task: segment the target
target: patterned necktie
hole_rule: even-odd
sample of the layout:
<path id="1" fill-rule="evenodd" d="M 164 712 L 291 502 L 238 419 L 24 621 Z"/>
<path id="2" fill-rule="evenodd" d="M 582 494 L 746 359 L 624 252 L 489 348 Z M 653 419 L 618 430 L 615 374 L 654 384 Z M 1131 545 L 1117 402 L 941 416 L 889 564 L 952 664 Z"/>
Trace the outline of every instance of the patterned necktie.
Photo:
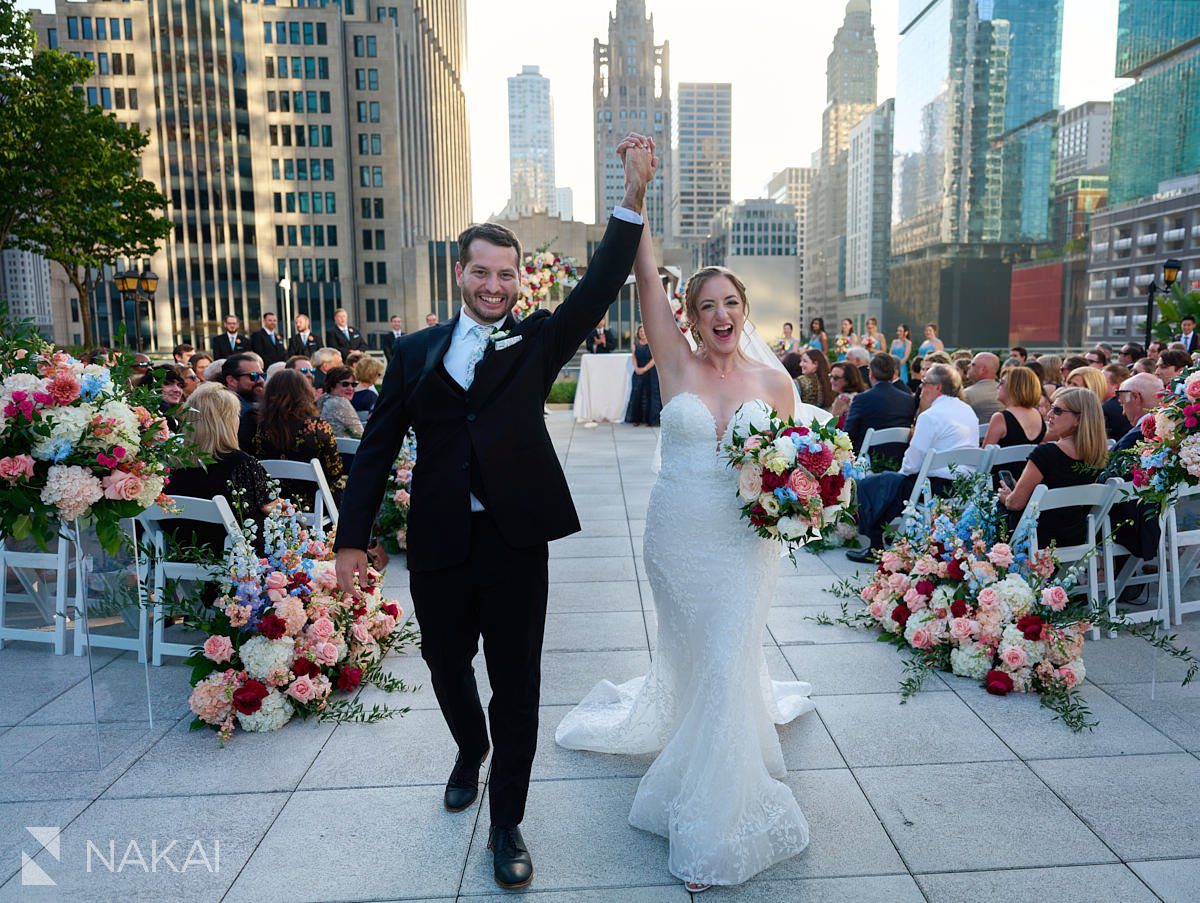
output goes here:
<path id="1" fill-rule="evenodd" d="M 492 326 L 474 325 L 469 334 L 474 344 L 468 357 L 464 388 L 469 389 L 472 385 L 477 365 L 483 357 L 487 347 L 489 338 L 493 330 Z"/>

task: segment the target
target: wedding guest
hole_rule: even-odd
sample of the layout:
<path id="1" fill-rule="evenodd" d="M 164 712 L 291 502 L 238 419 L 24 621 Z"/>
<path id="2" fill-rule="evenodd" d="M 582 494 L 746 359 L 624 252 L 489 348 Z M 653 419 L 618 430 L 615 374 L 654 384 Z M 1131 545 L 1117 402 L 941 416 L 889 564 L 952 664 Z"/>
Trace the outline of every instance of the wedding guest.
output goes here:
<path id="1" fill-rule="evenodd" d="M 782 338 L 777 341 L 774 346 L 774 350 L 777 356 L 781 359 L 788 354 L 797 352 L 799 348 L 799 340 L 793 335 L 794 329 L 793 323 L 785 322 L 782 327 Z"/>
<path id="2" fill-rule="evenodd" d="M 425 320 L 426 328 L 438 325 L 439 321 L 438 314 L 431 312 L 425 315 Z"/>
<path id="3" fill-rule="evenodd" d="M 1046 441 L 1032 452 L 1015 487 L 1000 485 L 999 502 L 1010 513 L 1013 526 L 1028 503 L 1035 487 L 1041 483 L 1051 489 L 1094 483 L 1106 464 L 1108 453 L 1100 402 L 1091 390 L 1067 386 L 1055 392 L 1047 424 Z M 1052 542 L 1061 547 L 1077 545 L 1086 541 L 1087 521 L 1079 507 L 1044 511 L 1037 516 L 1037 539 L 1039 547 L 1049 546 Z"/>
<path id="4" fill-rule="evenodd" d="M 325 375 L 331 368 L 344 366 L 341 353 L 334 348 L 324 347 L 315 352 L 311 357 L 312 363 L 315 369 L 313 376 L 313 386 L 315 390 L 321 391 L 324 387 Z"/>
<path id="5" fill-rule="evenodd" d="M 910 330 L 906 324 L 900 323 L 897 328 L 896 335 L 891 344 L 890 353 L 900 361 L 899 380 L 908 385 L 910 381 L 908 366 L 909 359 L 912 353 L 913 344 Z"/>
<path id="6" fill-rule="evenodd" d="M 205 352 L 197 352 L 189 357 L 188 361 L 188 365 L 202 382 L 205 380 L 205 372 L 214 359 Z"/>
<path id="7" fill-rule="evenodd" d="M 782 364 L 793 380 L 799 379 L 801 372 L 801 354 L 797 352 L 793 352 L 784 356 L 781 361 Z"/>
<path id="8" fill-rule="evenodd" d="M 1041 383 L 1031 366 L 1015 366 L 1007 369 L 997 391 L 997 399 L 1003 406 L 1002 410 L 992 415 L 988 422 L 988 430 L 981 444 L 985 446 L 996 445 L 1002 448 L 1028 444 L 1039 444 L 1044 438 L 1046 427 L 1038 408 L 1042 395 Z"/>
<path id="9" fill-rule="evenodd" d="M 134 354 L 131 363 L 131 374 L 129 378 L 129 382 L 130 388 L 137 388 L 145 384 L 153 365 L 148 355 L 144 353 L 139 352 Z"/>
<path id="10" fill-rule="evenodd" d="M 1154 375 L 1157 368 L 1155 360 L 1149 357 L 1143 357 L 1135 360 L 1131 368 L 1131 373 L 1145 373 L 1150 375 Z"/>
<path id="11" fill-rule="evenodd" d="M 1091 366 L 1086 357 L 1082 355 L 1072 355 L 1065 358 L 1062 364 L 1061 371 L 1061 386 L 1068 386 L 1070 374 L 1081 367 Z"/>
<path id="12" fill-rule="evenodd" d="M 869 357 L 874 354 L 885 350 L 885 338 L 879 330 L 877 318 L 873 316 L 867 318 L 866 325 L 866 331 L 862 338 L 862 344 Z"/>
<path id="13" fill-rule="evenodd" d="M 1196 323 L 1196 318 L 1190 315 L 1185 315 L 1181 320 L 1181 332 L 1175 338 L 1176 341 L 1183 345 L 1183 350 L 1189 354 L 1200 351 L 1200 338 L 1195 331 Z"/>
<path id="14" fill-rule="evenodd" d="M 212 383 L 206 383 L 193 393 L 182 412 L 189 426 L 188 443 L 193 450 L 212 457 L 205 465 L 176 469 L 171 472 L 170 495 L 208 499 L 224 495 L 240 524 L 245 517 L 254 520 L 259 527 L 257 534 L 261 538 L 263 517 L 277 502 L 272 498 L 268 475 L 256 459 L 240 449 L 237 437 L 239 422 L 239 406 L 235 395 Z M 203 550 L 218 557 L 223 557 L 225 532 L 219 525 L 182 520 L 169 523 L 169 532 L 179 544 Z"/>
<path id="15" fill-rule="evenodd" d="M 851 364 L 858 369 L 861 383 L 865 388 L 869 380 L 869 376 L 868 369 L 871 356 L 865 348 L 856 345 L 848 349 L 846 356 L 846 362 Z"/>
<path id="16" fill-rule="evenodd" d="M 970 384 L 963 392 L 964 399 L 976 413 L 980 424 L 988 423 L 993 416 L 1004 409 L 1004 404 L 998 398 L 999 385 L 997 377 L 1000 362 L 995 354 L 988 352 L 980 352 L 971 359 L 967 369 L 967 377 Z"/>
<path id="17" fill-rule="evenodd" d="M 189 365 L 190 358 L 195 352 L 194 346 L 184 343 L 176 346 L 173 350 L 173 361 L 179 365 Z"/>
<path id="18" fill-rule="evenodd" d="M 1108 438 L 1112 440 L 1120 440 L 1128 431 L 1131 427 L 1131 423 L 1126 419 L 1116 394 L 1121 384 L 1130 377 L 1131 373 L 1126 367 L 1120 364 L 1110 364 L 1103 369 L 1106 380 L 1106 396 L 1102 406 Z"/>
<path id="19" fill-rule="evenodd" d="M 837 420 L 838 427 L 843 429 L 848 412 L 855 397 L 867 388 L 856 365 L 848 360 L 833 364 L 830 368 L 830 378 L 831 388 L 835 396 L 830 411 Z"/>
<path id="20" fill-rule="evenodd" d="M 265 372 L 264 384 L 270 381 L 273 375 L 286 369 L 286 363 L 283 361 L 276 361 L 268 366 Z"/>
<path id="21" fill-rule="evenodd" d="M 180 365 L 178 370 L 184 381 L 184 396 L 186 400 L 203 382 L 200 378 L 190 366 L 184 365 Z"/>
<path id="22" fill-rule="evenodd" d="M 179 410 L 187 395 L 187 381 L 183 369 L 174 365 L 163 365 L 153 370 L 148 376 L 158 388 L 160 398 L 159 413 L 163 415 L 171 432 L 178 432 L 180 427 Z"/>
<path id="23" fill-rule="evenodd" d="M 1167 349 L 1166 343 L 1156 340 L 1147 345 L 1146 356 L 1156 363 L 1160 354 Z"/>
<path id="24" fill-rule="evenodd" d="M 931 352 L 940 351 L 944 351 L 945 346 L 942 340 L 938 336 L 938 328 L 936 324 L 930 323 L 924 327 L 924 340 L 917 349 L 918 353 L 924 356 L 928 356 Z"/>
<path id="25" fill-rule="evenodd" d="M 920 393 L 921 379 L 925 362 L 923 356 L 917 356 L 911 362 L 909 366 L 909 377 L 906 381 L 907 386 L 914 397 L 918 397 Z"/>
<path id="26" fill-rule="evenodd" d="M 365 356 L 356 363 L 353 372 L 357 384 L 351 402 L 362 421 L 368 416 L 379 398 L 378 384 L 383 377 L 385 369 L 383 364 L 373 357 Z"/>
<path id="27" fill-rule="evenodd" d="M 839 334 L 835 337 L 834 350 L 838 362 L 845 360 L 848 350 L 855 345 L 859 344 L 858 338 L 854 331 L 853 320 L 844 317 L 839 324 Z"/>
<path id="28" fill-rule="evenodd" d="M 386 361 L 390 362 L 392 356 L 394 343 L 404 335 L 403 324 L 403 318 L 399 315 L 392 315 L 389 320 L 390 328 L 390 332 L 382 334 L 382 348 Z"/>
<path id="29" fill-rule="evenodd" d="M 321 340 L 312 332 L 310 318 L 304 314 L 298 314 L 294 319 L 295 332 L 289 340 L 287 348 L 287 357 L 295 357 L 300 356 L 309 357 L 321 347 Z"/>
<path id="30" fill-rule="evenodd" d="M 1023 366 L 1029 359 L 1028 351 L 1024 346 L 1012 346 L 1010 350 L 1010 357 L 1018 359 Z"/>
<path id="31" fill-rule="evenodd" d="M 258 428 L 253 441 L 254 456 L 260 459 L 280 459 L 307 462 L 315 458 L 319 460 L 327 480 L 336 495 L 344 482 L 344 473 L 334 434 L 329 424 L 319 417 L 313 388 L 306 377 L 293 370 L 286 370 L 272 380 L 265 392 Z M 313 484 L 296 481 L 282 481 L 281 494 L 311 511 L 316 492 Z"/>
<path id="32" fill-rule="evenodd" d="M 1155 374 L 1169 387 L 1174 379 L 1178 377 L 1184 369 L 1191 365 L 1191 357 L 1184 351 L 1168 349 L 1161 352 L 1158 356 L 1157 365 Z"/>
<path id="33" fill-rule="evenodd" d="M 1149 373 L 1133 373 L 1121 383 L 1115 396 L 1121 406 L 1123 415 L 1132 426 L 1110 452 L 1107 466 L 1097 481 L 1104 482 L 1111 477 L 1129 480 L 1134 459 L 1130 453 L 1136 444 L 1144 439 L 1141 427 L 1143 420 L 1153 417 L 1154 410 L 1160 403 L 1160 394 L 1164 388 L 1161 380 Z M 1161 534 L 1156 506 L 1133 499 L 1122 499 L 1114 504 L 1110 516 L 1116 542 L 1137 558 L 1149 560 L 1156 558 Z M 1140 596 L 1142 587 L 1127 587 L 1117 601 L 1128 604 Z M 1125 562 L 1119 557 L 1113 565 L 1119 573 Z"/>
<path id="34" fill-rule="evenodd" d="M 224 358 L 210 363 L 205 368 L 203 374 L 203 382 L 213 382 L 224 385 L 221 374 L 225 362 Z"/>
<path id="35" fill-rule="evenodd" d="M 285 369 L 294 370 L 305 376 L 311 384 L 314 378 L 315 370 L 309 358 L 304 356 L 291 356 L 285 363 Z"/>
<path id="36" fill-rule="evenodd" d="M 262 315 L 262 324 L 260 329 L 253 333 L 250 339 L 251 349 L 262 359 L 264 366 L 268 367 L 272 364 L 285 361 L 287 354 L 284 341 L 277 331 L 278 320 L 276 314 L 272 312 L 267 312 Z"/>
<path id="37" fill-rule="evenodd" d="M 1102 370 L 1109 363 L 1109 356 L 1102 347 L 1098 346 L 1085 353 L 1084 357 L 1087 363 L 1086 365 L 1090 367 Z"/>
<path id="38" fill-rule="evenodd" d="M 1121 348 L 1118 355 L 1118 363 L 1128 368 L 1132 368 L 1133 364 L 1137 361 L 1145 357 L 1145 351 L 1139 343 L 1135 342 L 1127 342 Z"/>
<path id="39" fill-rule="evenodd" d="M 330 368 L 325 375 L 325 391 L 317 402 L 318 413 L 325 422 L 329 424 L 335 437 L 361 438 L 363 429 L 362 422 L 351 401 L 356 391 L 357 383 L 350 368 L 342 366 Z"/>
<path id="40" fill-rule="evenodd" d="M 343 308 L 338 308 L 334 313 L 334 328 L 327 333 L 326 340 L 327 346 L 338 350 L 343 357 L 355 350 L 365 351 L 367 346 L 365 341 L 356 328 L 349 325 L 348 318 L 348 312 Z"/>
<path id="41" fill-rule="evenodd" d="M 916 410 L 917 399 L 907 387 L 896 381 L 896 360 L 891 354 L 877 354 L 871 359 L 870 370 L 871 388 L 854 397 L 847 415 L 844 428 L 850 439 L 855 453 L 859 452 L 868 429 L 873 428 L 877 430 L 912 426 Z M 901 443 L 878 446 L 875 450 L 879 455 L 899 461 L 904 453 L 905 445 Z"/>
<path id="42" fill-rule="evenodd" d="M 868 549 L 847 551 L 847 558 L 862 563 L 872 561 L 872 553 L 883 549 L 883 528 L 899 514 L 914 486 L 926 454 L 960 448 L 978 448 L 978 422 L 973 410 L 961 398 L 961 379 L 956 368 L 948 364 L 935 364 L 925 371 L 921 381 L 921 412 L 917 417 L 914 431 L 898 472 L 888 472 L 868 475 L 858 482 L 858 532 L 869 540 Z M 933 492 L 942 492 L 951 484 L 952 476 L 946 468 L 929 473 Z"/>
<path id="43" fill-rule="evenodd" d="M 586 341 L 586 348 L 589 353 L 597 354 L 602 353 L 609 353 L 616 349 L 616 339 L 614 333 L 608 326 L 608 318 L 603 318 L 589 335 Z"/>
<path id="44" fill-rule="evenodd" d="M 240 445 L 249 447 L 258 425 L 258 403 L 263 397 L 265 376 L 262 366 L 255 358 L 248 354 L 236 354 L 224 361 L 221 366 L 220 377 L 222 384 L 238 398 L 240 407 L 240 424 L 238 434 Z"/>
<path id="45" fill-rule="evenodd" d="M 240 321 L 238 317 L 230 314 L 225 316 L 223 322 L 224 332 L 214 337 L 212 343 L 214 358 L 228 358 L 235 354 L 240 354 L 251 350 L 248 338 L 240 333 Z"/>
<path id="46" fill-rule="evenodd" d="M 634 360 L 634 372 L 629 401 L 624 420 L 627 424 L 659 426 L 662 406 L 658 372 L 646 336 L 644 326 L 638 325 L 633 352 Z"/>
<path id="47" fill-rule="evenodd" d="M 807 343 L 808 347 L 822 352 L 828 355 L 829 349 L 829 340 L 825 330 L 823 318 L 819 317 L 814 317 L 810 323 L 810 334 Z"/>
<path id="48" fill-rule="evenodd" d="M 801 375 L 796 379 L 799 389 L 802 401 L 828 410 L 833 401 L 833 392 L 829 377 L 829 361 L 825 354 L 813 348 L 808 348 L 801 354 L 800 365 Z"/>
<path id="49" fill-rule="evenodd" d="M 1145 438 L 1141 431 L 1142 422 L 1152 415 L 1161 402 L 1160 394 L 1164 388 L 1163 382 L 1157 377 L 1148 373 L 1135 373 L 1123 382 L 1117 391 L 1116 398 L 1121 405 L 1123 414 L 1132 426 L 1113 449 L 1113 458 L 1109 468 L 1112 475 L 1128 478 L 1129 459 L 1118 454 L 1130 450 L 1140 441 Z"/>

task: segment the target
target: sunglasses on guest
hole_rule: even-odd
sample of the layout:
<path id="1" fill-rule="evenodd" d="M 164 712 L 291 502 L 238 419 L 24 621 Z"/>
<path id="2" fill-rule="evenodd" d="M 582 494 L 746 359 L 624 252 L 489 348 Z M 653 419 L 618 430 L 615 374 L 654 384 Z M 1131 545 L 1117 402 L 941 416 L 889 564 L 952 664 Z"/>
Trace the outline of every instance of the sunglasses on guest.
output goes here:
<path id="1" fill-rule="evenodd" d="M 314 374 L 314 369 L 310 367 L 297 367 L 296 370 L 301 373 L 310 376 Z"/>
<path id="2" fill-rule="evenodd" d="M 345 388 L 350 387 L 354 387 L 357 383 L 353 380 L 342 380 L 337 384 L 341 387 Z"/>
<path id="3" fill-rule="evenodd" d="M 1048 413 L 1052 416 L 1059 416 L 1065 414 L 1074 414 L 1074 412 L 1057 405 L 1052 405 L 1049 409 Z"/>
<path id="4" fill-rule="evenodd" d="M 243 377 L 248 378 L 253 382 L 257 382 L 263 379 L 265 375 L 261 372 L 250 372 L 248 373 L 242 373 L 238 374 L 239 378 Z"/>

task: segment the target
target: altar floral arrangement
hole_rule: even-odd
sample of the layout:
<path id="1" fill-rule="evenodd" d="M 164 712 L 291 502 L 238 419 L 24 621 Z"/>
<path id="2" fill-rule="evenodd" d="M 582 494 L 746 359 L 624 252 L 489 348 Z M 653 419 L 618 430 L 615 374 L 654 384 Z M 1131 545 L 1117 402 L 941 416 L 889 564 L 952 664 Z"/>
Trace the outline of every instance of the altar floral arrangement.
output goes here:
<path id="1" fill-rule="evenodd" d="M 377 521 L 380 541 L 387 552 L 394 554 L 406 548 L 406 534 L 408 514 L 411 504 L 412 473 L 416 463 L 416 435 L 410 430 L 406 436 L 388 479 Z"/>
<path id="2" fill-rule="evenodd" d="M 1161 394 L 1162 405 L 1142 422 L 1141 429 L 1144 439 L 1137 444 L 1129 458 L 1130 478 L 1140 498 L 1164 510 L 1180 486 L 1194 486 L 1200 483 L 1200 365 L 1193 365 L 1178 376 Z"/>
<path id="3" fill-rule="evenodd" d="M 837 619 L 821 617 L 817 620 L 880 629 L 880 639 L 910 653 L 907 678 L 901 684 L 902 701 L 917 692 L 929 670 L 940 670 L 980 682 L 989 694 L 1003 696 L 1013 692 L 1038 694 L 1042 703 L 1075 731 L 1096 726 L 1078 691 L 1087 673 L 1083 657 L 1086 634 L 1093 626 L 1141 635 L 1156 647 L 1188 662 L 1187 684 L 1199 666 L 1189 651 L 1174 646 L 1174 637 L 1159 636 L 1157 624 L 1136 624 L 1108 617 L 1105 602 L 1092 603 L 1076 584 L 1075 569 L 1064 572 L 1051 547 L 1029 555 L 1029 536 L 1007 534 L 1007 524 L 999 515 L 988 475 L 959 477 L 950 495 L 905 511 L 904 525 L 891 546 L 882 553 L 876 570 L 856 592 L 866 607 Z"/>
<path id="4" fill-rule="evenodd" d="M 158 401 L 153 391 L 132 389 L 128 383 L 133 368 L 119 358 L 115 367 L 85 364 L 64 352 L 55 352 L 23 324 L 3 323 L 0 351 L 0 535 L 21 539 L 31 537 L 43 548 L 60 533 L 63 525 L 77 520 L 90 523 L 106 552 L 115 553 L 123 539 L 119 521 L 135 516 L 156 503 L 170 503 L 164 494 L 170 468 L 186 458 L 182 438 L 171 433 L 164 418 L 155 412 Z"/>
<path id="5" fill-rule="evenodd" d="M 386 673 L 380 664 L 388 652 L 414 642 L 415 633 L 407 627 L 399 603 L 381 596 L 380 574 L 371 568 L 353 595 L 339 591 L 329 537 L 310 535 L 289 503 L 283 503 L 267 516 L 263 529 L 263 556 L 255 555 L 250 534 L 229 554 L 220 594 L 212 606 L 195 605 L 183 621 L 208 636 L 187 661 L 192 668 L 189 705 L 195 716 L 191 729 L 213 728 L 224 743 L 238 727 L 247 731 L 277 731 L 293 717 L 372 722 L 409 711 L 374 704 L 368 711 L 359 700 L 334 698 L 372 684 L 387 692 L 407 689 L 402 682 Z"/>
<path id="6" fill-rule="evenodd" d="M 783 542 L 790 553 L 805 543 L 834 539 L 849 540 L 856 534 L 853 506 L 854 480 L 861 476 L 855 465 L 851 441 L 846 433 L 836 428 L 833 420 L 804 426 L 749 404 L 735 413 L 730 441 L 725 448 L 729 462 L 737 475 L 737 490 L 743 514 L 758 535 Z"/>
<path id="7" fill-rule="evenodd" d="M 521 270 L 521 283 L 513 314 L 519 321 L 549 299 L 552 290 L 559 287 L 572 288 L 579 280 L 575 260 L 552 251 L 547 244 L 531 254 L 525 255 Z"/>

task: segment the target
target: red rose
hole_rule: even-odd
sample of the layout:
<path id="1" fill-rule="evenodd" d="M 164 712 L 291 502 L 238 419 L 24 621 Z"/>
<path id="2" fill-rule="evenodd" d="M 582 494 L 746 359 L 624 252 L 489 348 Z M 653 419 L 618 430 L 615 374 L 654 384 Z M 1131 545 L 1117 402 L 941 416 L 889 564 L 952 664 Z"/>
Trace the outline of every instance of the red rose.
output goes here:
<path id="1" fill-rule="evenodd" d="M 967 605 L 964 599 L 956 599 L 951 603 L 950 610 L 953 617 L 958 618 L 964 617 L 967 611 Z"/>
<path id="2" fill-rule="evenodd" d="M 989 694 L 1000 696 L 1004 696 L 1013 690 L 1014 684 L 1010 675 L 1001 670 L 995 669 L 989 671 L 985 677 L 985 688 Z"/>
<path id="3" fill-rule="evenodd" d="M 905 605 L 901 604 L 894 609 L 891 616 L 893 620 L 899 624 L 903 629 L 911 614 L 910 610 Z"/>
<path id="4" fill-rule="evenodd" d="M 840 473 L 821 477 L 819 481 L 821 498 L 824 506 L 829 506 L 836 505 L 845 483 L 845 479 Z"/>
<path id="5" fill-rule="evenodd" d="M 958 559 L 952 558 L 947 564 L 947 578 L 953 580 L 961 580 L 964 575 L 961 563 Z"/>
<path id="6" fill-rule="evenodd" d="M 261 619 L 258 626 L 258 630 L 261 635 L 272 640 L 281 638 L 286 632 L 286 623 L 284 620 L 273 613 L 269 613 Z"/>
<path id="7" fill-rule="evenodd" d="M 352 612 L 354 617 L 358 619 L 365 617 L 367 610 L 366 605 L 360 604 L 354 608 Z"/>
<path id="8" fill-rule="evenodd" d="M 779 437 L 781 437 L 792 435 L 799 435 L 801 436 L 809 434 L 809 428 L 802 426 L 790 426 L 792 427 L 787 427 L 780 431 Z"/>
<path id="9" fill-rule="evenodd" d="M 918 594 L 928 597 L 932 596 L 935 586 L 932 581 L 925 579 L 917 582 L 914 588 Z"/>
<path id="10" fill-rule="evenodd" d="M 233 695 L 233 706 L 240 714 L 251 715 L 260 710 L 263 701 L 269 693 L 267 687 L 259 681 L 252 679 L 248 679 L 243 686 L 236 690 Z"/>
<path id="11" fill-rule="evenodd" d="M 1045 622 L 1039 615 L 1031 614 L 1018 618 L 1016 625 L 1017 629 L 1020 630 L 1024 638 L 1029 641 L 1037 641 L 1041 639 L 1042 633 L 1045 626 Z"/>
<path id="12" fill-rule="evenodd" d="M 1151 417 L 1143 420 L 1141 424 L 1141 431 L 1144 437 L 1148 439 L 1155 438 L 1155 419 Z"/>
<path id="13" fill-rule="evenodd" d="M 320 673 L 320 666 L 312 660 L 304 656 L 300 656 L 295 659 L 292 667 L 292 671 L 297 677 L 304 676 L 318 676 Z"/>
<path id="14" fill-rule="evenodd" d="M 336 679 L 336 686 L 339 691 L 351 691 L 357 688 L 361 682 L 362 676 L 362 669 L 354 666 L 346 665 L 340 669 Z"/>
<path id="15" fill-rule="evenodd" d="M 749 514 L 749 519 L 752 525 L 759 527 L 767 526 L 771 523 L 771 519 L 760 505 L 756 504 L 751 510 Z"/>
<path id="16" fill-rule="evenodd" d="M 764 469 L 762 473 L 762 484 L 763 492 L 772 492 L 776 489 L 785 486 L 790 475 L 790 471 L 786 471 L 782 474 L 776 474 L 768 469 Z"/>
<path id="17" fill-rule="evenodd" d="M 381 610 L 392 618 L 398 618 L 400 613 L 399 607 L 394 603 L 388 602 L 381 605 Z"/>
<path id="18" fill-rule="evenodd" d="M 299 571 L 291 575 L 289 582 L 292 589 L 309 585 L 310 579 L 307 574 L 302 571 Z"/>

